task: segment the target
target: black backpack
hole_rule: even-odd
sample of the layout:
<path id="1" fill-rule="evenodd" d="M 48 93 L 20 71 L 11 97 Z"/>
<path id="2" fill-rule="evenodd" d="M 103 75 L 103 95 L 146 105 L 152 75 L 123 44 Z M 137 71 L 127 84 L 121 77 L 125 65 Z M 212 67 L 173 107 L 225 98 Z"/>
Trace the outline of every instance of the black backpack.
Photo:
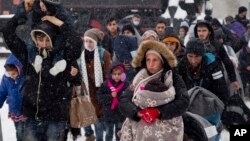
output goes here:
<path id="1" fill-rule="evenodd" d="M 225 106 L 225 108 L 222 115 L 222 122 L 226 128 L 227 129 L 231 128 L 230 127 L 230 125 L 237 125 L 246 124 L 250 124 L 250 109 L 248 108 L 240 95 L 240 91 L 242 90 L 238 90 L 230 97 Z"/>

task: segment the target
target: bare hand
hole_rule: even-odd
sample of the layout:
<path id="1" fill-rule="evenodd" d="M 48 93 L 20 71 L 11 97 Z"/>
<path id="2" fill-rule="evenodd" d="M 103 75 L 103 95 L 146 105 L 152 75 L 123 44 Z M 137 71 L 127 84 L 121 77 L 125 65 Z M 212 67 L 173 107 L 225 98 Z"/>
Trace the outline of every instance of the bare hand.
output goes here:
<path id="1" fill-rule="evenodd" d="M 239 83 L 236 81 L 235 81 L 231 83 L 231 88 L 234 90 L 238 90 L 240 87 Z"/>
<path id="2" fill-rule="evenodd" d="M 71 76 L 76 76 L 78 72 L 78 69 L 72 66 L 71 67 L 71 71 L 70 72 Z"/>
<path id="3" fill-rule="evenodd" d="M 247 66 L 246 68 L 249 72 L 250 70 L 250 66 Z"/>
<path id="4" fill-rule="evenodd" d="M 117 95 L 117 93 L 115 92 L 113 92 L 111 93 L 112 97 L 116 97 Z"/>
<path id="5" fill-rule="evenodd" d="M 60 27 L 64 22 L 57 18 L 58 17 L 52 16 L 47 16 L 49 15 L 45 16 L 40 20 L 44 21 L 48 21 L 57 26 Z"/>
<path id="6" fill-rule="evenodd" d="M 35 0 L 24 0 L 24 4 L 26 12 L 30 11 L 30 9 L 31 11 Z"/>
<path id="7" fill-rule="evenodd" d="M 132 83 L 129 87 L 130 90 L 133 91 L 134 91 L 135 87 Z"/>

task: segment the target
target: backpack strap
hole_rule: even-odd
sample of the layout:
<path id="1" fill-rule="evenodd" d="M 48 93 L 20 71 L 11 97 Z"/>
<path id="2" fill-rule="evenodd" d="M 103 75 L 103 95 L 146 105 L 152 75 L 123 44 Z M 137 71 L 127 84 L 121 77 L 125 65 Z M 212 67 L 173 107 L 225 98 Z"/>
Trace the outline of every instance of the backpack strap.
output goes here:
<path id="1" fill-rule="evenodd" d="M 104 54 L 105 50 L 102 46 L 98 46 L 98 49 L 100 60 L 103 64 L 104 61 Z"/>

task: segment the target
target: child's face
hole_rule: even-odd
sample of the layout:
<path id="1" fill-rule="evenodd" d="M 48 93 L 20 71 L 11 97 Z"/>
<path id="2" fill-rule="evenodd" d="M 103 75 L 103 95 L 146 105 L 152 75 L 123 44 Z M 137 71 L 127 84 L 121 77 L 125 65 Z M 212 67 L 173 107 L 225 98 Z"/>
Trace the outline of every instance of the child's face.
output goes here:
<path id="1" fill-rule="evenodd" d="M 18 71 L 17 70 L 13 70 L 11 71 L 7 71 L 7 73 L 13 80 L 17 80 L 16 79 L 18 75 Z"/>
<path id="2" fill-rule="evenodd" d="M 120 69 L 114 69 L 112 73 L 112 78 L 115 82 L 119 82 L 121 79 L 121 75 L 122 73 Z"/>

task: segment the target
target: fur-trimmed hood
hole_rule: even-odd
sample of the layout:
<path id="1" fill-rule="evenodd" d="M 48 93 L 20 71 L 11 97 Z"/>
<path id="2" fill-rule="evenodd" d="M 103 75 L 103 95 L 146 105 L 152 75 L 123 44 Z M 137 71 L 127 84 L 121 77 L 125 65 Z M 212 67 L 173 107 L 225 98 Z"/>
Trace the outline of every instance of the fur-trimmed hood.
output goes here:
<path id="1" fill-rule="evenodd" d="M 172 68 L 173 68 L 177 66 L 177 60 L 175 56 L 163 43 L 156 41 L 151 40 L 147 40 L 142 42 L 137 50 L 137 54 L 132 61 L 132 66 L 135 68 L 142 67 L 142 62 L 145 57 L 146 52 L 150 49 L 152 49 L 156 51 L 162 55 L 164 59 L 168 62 L 168 65 Z"/>

